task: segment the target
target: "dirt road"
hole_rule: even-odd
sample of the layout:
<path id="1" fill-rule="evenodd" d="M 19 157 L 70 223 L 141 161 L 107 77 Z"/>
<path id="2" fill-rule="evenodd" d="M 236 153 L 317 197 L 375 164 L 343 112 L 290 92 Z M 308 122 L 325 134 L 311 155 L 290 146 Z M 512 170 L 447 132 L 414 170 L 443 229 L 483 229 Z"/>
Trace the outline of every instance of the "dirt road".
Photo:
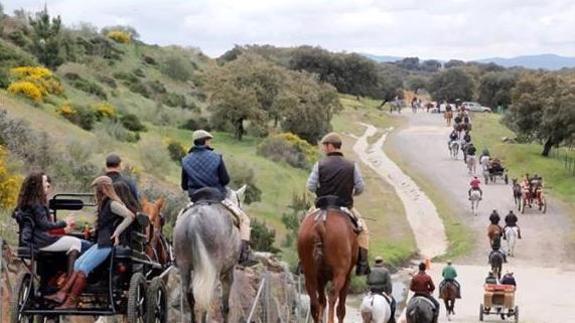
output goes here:
<path id="1" fill-rule="evenodd" d="M 463 288 L 463 299 L 458 302 L 454 322 L 478 322 L 479 305 L 482 301 L 482 286 L 484 278 L 489 270 L 487 259 L 489 248 L 486 232 L 489 213 L 496 208 L 503 218 L 508 211 L 514 208 L 510 186 L 502 184 L 483 185 L 484 198 L 479 207 L 479 216 L 472 216 L 467 198 L 467 190 L 470 177 L 465 166 L 461 160 L 455 161 L 450 158 L 447 149 L 448 128 L 444 127 L 440 115 L 422 113 L 409 116 L 408 127 L 396 132 L 388 139 L 389 145 L 407 161 L 407 172 L 415 171 L 422 175 L 424 179 L 431 181 L 436 189 L 444 192 L 446 199 L 452 203 L 455 208 L 461 210 L 459 216 L 474 231 L 474 247 L 471 253 L 455 261 Z M 515 257 L 510 259 L 503 269 L 514 271 L 518 284 L 516 303 L 520 308 L 521 322 L 575 322 L 575 275 L 572 238 L 573 224 L 568 215 L 565 207 L 561 206 L 558 201 L 551 199 L 547 214 L 543 215 L 534 210 L 528 210 L 525 215 L 519 215 L 519 224 L 523 231 L 523 239 L 518 241 Z M 439 274 L 442 264 L 434 264 L 431 271 L 435 281 L 439 282 Z M 485 319 L 497 321 L 498 317 L 492 316 Z M 430 230 L 434 230 L 434 223 L 429 222 Z M 438 242 L 430 238 L 433 244 Z"/>

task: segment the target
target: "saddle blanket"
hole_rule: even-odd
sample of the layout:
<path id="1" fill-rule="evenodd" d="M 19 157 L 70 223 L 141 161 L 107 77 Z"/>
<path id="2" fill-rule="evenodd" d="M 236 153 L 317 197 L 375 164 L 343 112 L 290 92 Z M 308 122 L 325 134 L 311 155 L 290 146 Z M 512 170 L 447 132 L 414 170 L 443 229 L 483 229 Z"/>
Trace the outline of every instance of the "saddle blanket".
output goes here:
<path id="1" fill-rule="evenodd" d="M 239 228 L 240 218 L 239 220 L 240 214 L 240 212 L 244 212 L 241 209 L 232 202 L 228 200 L 224 200 L 220 202 L 213 202 L 219 204 L 226 208 L 228 210 L 233 223 L 237 228 Z M 200 202 L 198 203 L 190 202 L 178 213 L 178 218 L 196 205 L 200 205 L 205 203 Z"/>

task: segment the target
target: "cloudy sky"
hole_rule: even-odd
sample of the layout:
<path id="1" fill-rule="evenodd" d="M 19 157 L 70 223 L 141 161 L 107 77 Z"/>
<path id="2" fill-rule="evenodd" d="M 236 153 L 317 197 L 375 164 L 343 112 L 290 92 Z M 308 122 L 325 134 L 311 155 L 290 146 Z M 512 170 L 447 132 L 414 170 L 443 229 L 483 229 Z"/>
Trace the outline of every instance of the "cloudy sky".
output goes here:
<path id="1" fill-rule="evenodd" d="M 528 54 L 552 53 L 575 57 L 575 0 L 363 0 L 128 0 L 47 0 L 49 12 L 61 15 L 65 24 L 70 25 L 87 22 L 99 27 L 121 24 L 128 24 L 136 28 L 145 42 L 163 45 L 171 44 L 198 47 L 210 56 L 218 56 L 236 44 L 271 44 L 279 46 L 316 45 L 335 51 L 352 51 L 372 54 L 447 59 L 451 58 L 472 59 L 500 56 L 505 57 Z M 45 1 L 35 0 L 1 0 L 7 13 L 19 8 L 34 11 L 42 8 Z"/>

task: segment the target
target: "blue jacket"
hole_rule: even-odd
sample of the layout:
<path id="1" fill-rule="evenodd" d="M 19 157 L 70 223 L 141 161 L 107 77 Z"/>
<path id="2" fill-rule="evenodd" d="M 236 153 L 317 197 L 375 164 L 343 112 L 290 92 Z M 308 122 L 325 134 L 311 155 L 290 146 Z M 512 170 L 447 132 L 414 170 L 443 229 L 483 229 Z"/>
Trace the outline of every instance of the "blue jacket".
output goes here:
<path id="1" fill-rule="evenodd" d="M 188 155 L 182 159 L 182 167 L 181 186 L 183 190 L 187 191 L 190 197 L 194 191 L 202 188 L 209 187 L 216 188 L 225 194 L 225 186 L 229 184 L 230 180 L 229 175 L 225 166 L 222 156 L 214 152 L 212 148 L 205 146 L 194 146 Z"/>

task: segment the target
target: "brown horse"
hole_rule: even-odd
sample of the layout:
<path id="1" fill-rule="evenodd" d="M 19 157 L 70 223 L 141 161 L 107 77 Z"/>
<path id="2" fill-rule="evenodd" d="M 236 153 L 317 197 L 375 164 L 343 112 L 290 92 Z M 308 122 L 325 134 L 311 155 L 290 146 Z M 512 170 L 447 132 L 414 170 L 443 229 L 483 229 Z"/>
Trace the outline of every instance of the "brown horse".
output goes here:
<path id="1" fill-rule="evenodd" d="M 500 239 L 502 235 L 503 234 L 502 229 L 499 225 L 495 224 L 490 224 L 487 229 L 488 235 L 487 233 L 490 243 L 490 245 L 493 246 L 493 244 L 495 241 Z"/>
<path id="2" fill-rule="evenodd" d="M 306 216 L 301 224 L 298 237 L 298 253 L 305 278 L 305 286 L 310 299 L 310 308 L 312 317 L 315 323 L 322 322 L 326 305 L 326 285 L 331 282 L 329 293 L 328 323 L 334 323 L 335 305 L 338 301 L 337 312 L 338 323 L 343 323 L 346 312 L 346 299 L 350 282 L 350 274 L 358 258 L 358 252 L 357 235 L 354 231 L 351 221 L 347 215 L 337 209 L 328 209 L 326 210 L 317 210 Z"/>
<path id="3" fill-rule="evenodd" d="M 451 127 L 451 125 L 453 117 L 453 111 L 448 111 L 444 112 L 444 118 L 446 121 L 446 123 L 447 127 Z"/>
<path id="4" fill-rule="evenodd" d="M 165 204 L 165 199 L 161 197 L 154 202 L 150 202 L 147 198 L 143 198 L 141 204 L 142 212 L 147 215 L 150 221 L 150 225 L 145 229 L 148 242 L 145 248 L 146 255 L 163 266 L 167 265 L 171 260 L 170 250 L 166 240 L 162 233 L 164 223 L 161 212 Z"/>
<path id="5" fill-rule="evenodd" d="M 454 309 L 455 303 L 457 296 L 457 287 L 454 283 L 450 281 L 446 281 L 440 290 L 440 298 L 444 300 L 446 310 L 446 314 L 449 321 L 451 320 L 450 315 L 455 315 Z"/>

